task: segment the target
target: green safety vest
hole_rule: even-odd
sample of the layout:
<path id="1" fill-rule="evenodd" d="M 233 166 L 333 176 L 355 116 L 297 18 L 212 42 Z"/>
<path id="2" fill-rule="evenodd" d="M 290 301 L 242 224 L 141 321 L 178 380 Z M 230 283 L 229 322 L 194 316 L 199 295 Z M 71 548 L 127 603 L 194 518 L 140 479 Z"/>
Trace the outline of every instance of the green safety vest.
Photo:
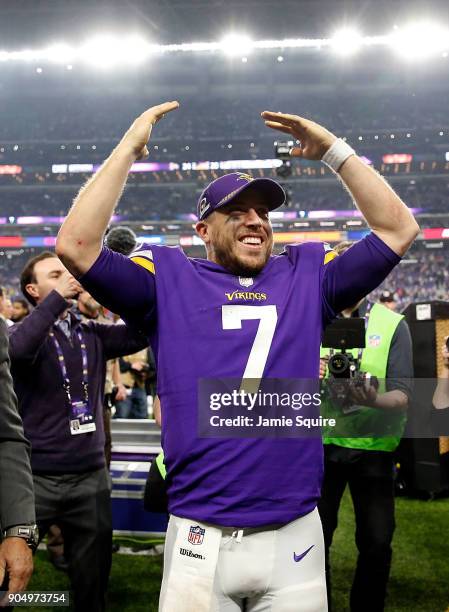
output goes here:
<path id="1" fill-rule="evenodd" d="M 166 467 L 164 463 L 164 455 L 163 451 L 156 457 L 155 461 L 161 476 L 165 481 L 166 477 Z"/>
<path id="2" fill-rule="evenodd" d="M 376 420 L 385 431 L 386 420 L 388 420 L 388 435 L 384 437 L 332 437 L 326 434 L 326 429 L 324 428 L 323 443 L 336 445 L 354 449 L 392 451 L 398 446 L 403 432 L 406 420 L 405 414 L 386 414 L 382 411 L 374 408 L 362 407 L 358 412 L 338 417 L 337 422 L 341 422 L 345 433 L 349 432 L 366 431 L 376 430 Z M 360 371 L 367 372 L 379 379 L 380 385 L 379 392 L 382 392 L 382 383 L 386 377 L 389 353 L 392 339 L 398 325 L 404 317 L 379 304 L 374 304 L 369 314 L 366 335 L 366 346 L 363 350 L 360 366 Z M 322 400 L 322 414 L 326 416 L 336 415 L 336 410 L 326 398 Z M 329 349 L 321 348 L 320 357 L 329 356 Z M 346 351 L 357 358 L 358 354 L 358 348 Z M 331 435 L 332 429 L 327 429 Z"/>

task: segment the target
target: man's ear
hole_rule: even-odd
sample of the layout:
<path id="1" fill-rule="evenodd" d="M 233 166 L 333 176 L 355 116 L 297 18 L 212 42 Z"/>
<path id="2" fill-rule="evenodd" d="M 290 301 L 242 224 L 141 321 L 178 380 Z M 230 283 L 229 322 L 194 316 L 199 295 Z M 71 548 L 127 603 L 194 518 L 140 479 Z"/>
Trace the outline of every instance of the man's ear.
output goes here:
<path id="1" fill-rule="evenodd" d="M 25 289 L 28 294 L 36 300 L 39 298 L 39 292 L 37 288 L 36 284 L 32 283 L 25 285 Z"/>
<path id="2" fill-rule="evenodd" d="M 210 237 L 209 226 L 207 222 L 203 221 L 200 221 L 196 224 L 195 229 L 198 235 L 203 241 L 207 245 L 210 241 Z"/>

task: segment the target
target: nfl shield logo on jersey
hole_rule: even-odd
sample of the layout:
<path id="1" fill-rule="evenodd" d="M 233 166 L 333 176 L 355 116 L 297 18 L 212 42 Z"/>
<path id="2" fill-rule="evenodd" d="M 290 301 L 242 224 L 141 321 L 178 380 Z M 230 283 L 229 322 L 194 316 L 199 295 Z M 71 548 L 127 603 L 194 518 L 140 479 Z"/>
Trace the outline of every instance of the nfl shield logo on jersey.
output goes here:
<path id="1" fill-rule="evenodd" d="M 370 335 L 368 338 L 368 346 L 373 347 L 377 347 L 380 345 L 381 337 L 380 335 Z"/>
<path id="2" fill-rule="evenodd" d="M 254 282 L 253 278 L 249 277 L 250 278 L 240 277 L 239 276 L 239 281 L 240 285 L 244 287 L 248 287 L 252 286 Z"/>
<path id="3" fill-rule="evenodd" d="M 198 524 L 197 526 L 191 526 L 189 532 L 188 539 L 189 543 L 195 545 L 199 545 L 203 543 L 204 536 L 205 532 L 205 529 L 201 528 Z"/>

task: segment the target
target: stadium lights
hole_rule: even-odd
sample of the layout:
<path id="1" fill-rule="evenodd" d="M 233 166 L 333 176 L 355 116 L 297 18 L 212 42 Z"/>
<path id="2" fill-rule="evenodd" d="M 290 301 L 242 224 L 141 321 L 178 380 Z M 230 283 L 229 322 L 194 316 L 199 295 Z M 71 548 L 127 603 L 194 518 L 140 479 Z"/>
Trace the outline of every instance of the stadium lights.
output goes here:
<path id="1" fill-rule="evenodd" d="M 349 28 L 345 28 L 335 33 L 331 39 L 330 44 L 335 53 L 340 56 L 345 57 L 352 55 L 359 51 L 364 43 L 362 35 L 355 30 Z"/>
<path id="2" fill-rule="evenodd" d="M 136 64 L 142 62 L 150 53 L 151 47 L 143 38 L 133 35 L 121 38 L 117 38 L 111 35 L 102 35 L 94 38 L 86 42 L 80 49 L 79 57 L 88 63 L 104 68 L 108 68 L 120 64 Z"/>
<path id="3" fill-rule="evenodd" d="M 336 54 L 344 57 L 351 56 L 363 48 L 376 47 L 390 48 L 408 59 L 422 59 L 439 53 L 444 57 L 448 57 L 449 45 L 449 29 L 430 22 L 423 22 L 401 27 L 396 26 L 389 35 L 363 37 L 356 29 L 346 28 L 338 31 L 330 38 L 315 39 L 303 38 L 275 40 L 253 40 L 245 33 L 231 33 L 218 42 L 197 42 L 160 45 L 151 43 L 138 34 L 124 35 L 104 34 L 96 36 L 78 45 L 70 45 L 63 42 L 59 42 L 42 49 L 28 49 L 13 51 L 0 50 L 0 62 L 21 61 L 41 65 L 46 62 L 63 64 L 69 70 L 78 61 L 105 68 L 117 65 L 136 65 L 155 55 L 178 53 L 217 53 L 244 58 L 255 50 L 272 50 L 276 52 L 277 61 L 282 61 L 285 57 L 278 52 L 284 53 L 288 49 L 320 49 L 327 48 Z"/>
<path id="4" fill-rule="evenodd" d="M 44 50 L 44 54 L 46 59 L 51 62 L 69 64 L 75 59 L 76 55 L 76 50 L 68 44 L 59 43 L 51 46 Z"/>
<path id="5" fill-rule="evenodd" d="M 282 164 L 282 160 L 278 159 L 249 159 L 244 160 L 205 161 L 191 162 L 182 162 L 181 164 L 174 162 L 135 162 L 131 168 L 131 172 L 135 173 L 140 172 L 149 172 L 166 171 L 170 172 L 180 170 L 184 171 L 225 170 L 271 169 L 279 168 Z M 100 168 L 100 164 L 84 163 L 69 164 L 65 163 L 60 163 L 56 164 L 52 164 L 51 170 L 52 174 L 62 174 L 91 173 L 95 172 Z M 21 174 L 23 170 L 22 166 L 0 165 L 0 174 Z"/>
<path id="6" fill-rule="evenodd" d="M 247 56 L 253 49 L 253 45 L 252 41 L 248 36 L 239 34 L 230 34 L 223 39 L 220 44 L 221 49 L 226 55 L 231 56 Z"/>
<path id="7" fill-rule="evenodd" d="M 390 39 L 390 45 L 395 51 L 406 59 L 415 60 L 425 59 L 433 55 L 449 50 L 449 30 L 437 24 L 429 22 L 423 22 L 408 25 L 402 28 L 396 28 L 394 33 Z"/>

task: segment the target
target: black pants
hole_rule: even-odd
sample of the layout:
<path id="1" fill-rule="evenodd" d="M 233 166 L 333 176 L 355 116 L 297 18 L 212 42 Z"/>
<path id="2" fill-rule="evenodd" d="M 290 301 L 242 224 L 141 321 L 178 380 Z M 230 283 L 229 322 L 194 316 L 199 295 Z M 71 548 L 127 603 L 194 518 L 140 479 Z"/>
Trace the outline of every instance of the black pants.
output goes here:
<path id="1" fill-rule="evenodd" d="M 112 524 L 109 475 L 106 468 L 82 474 L 50 475 L 34 475 L 37 523 L 40 531 L 40 538 L 44 536 L 50 526 L 55 523 L 60 526 L 64 540 L 64 553 L 69 565 L 69 574 L 74 597 L 74 609 L 79 612 L 99 612 L 105 610 L 105 599 L 112 558 Z"/>
<path id="2" fill-rule="evenodd" d="M 329 606 L 331 610 L 331 582 L 329 558 L 329 551 L 338 521 L 338 511 L 343 493 L 348 483 L 353 502 L 356 525 L 355 539 L 358 550 L 357 566 L 350 596 L 350 608 L 352 612 L 378 612 L 383 611 L 391 563 L 392 552 L 391 545 L 395 526 L 394 511 L 394 494 L 393 461 L 392 453 L 380 451 L 357 451 L 325 444 L 325 467 L 322 494 L 318 507 L 323 526 L 326 554 L 326 575 Z"/>
<path id="3" fill-rule="evenodd" d="M 145 486 L 143 504 L 144 502 L 144 509 L 148 512 L 164 513 L 168 514 L 168 508 L 167 485 L 166 481 L 161 474 L 155 458 L 153 459 L 150 467 Z"/>

